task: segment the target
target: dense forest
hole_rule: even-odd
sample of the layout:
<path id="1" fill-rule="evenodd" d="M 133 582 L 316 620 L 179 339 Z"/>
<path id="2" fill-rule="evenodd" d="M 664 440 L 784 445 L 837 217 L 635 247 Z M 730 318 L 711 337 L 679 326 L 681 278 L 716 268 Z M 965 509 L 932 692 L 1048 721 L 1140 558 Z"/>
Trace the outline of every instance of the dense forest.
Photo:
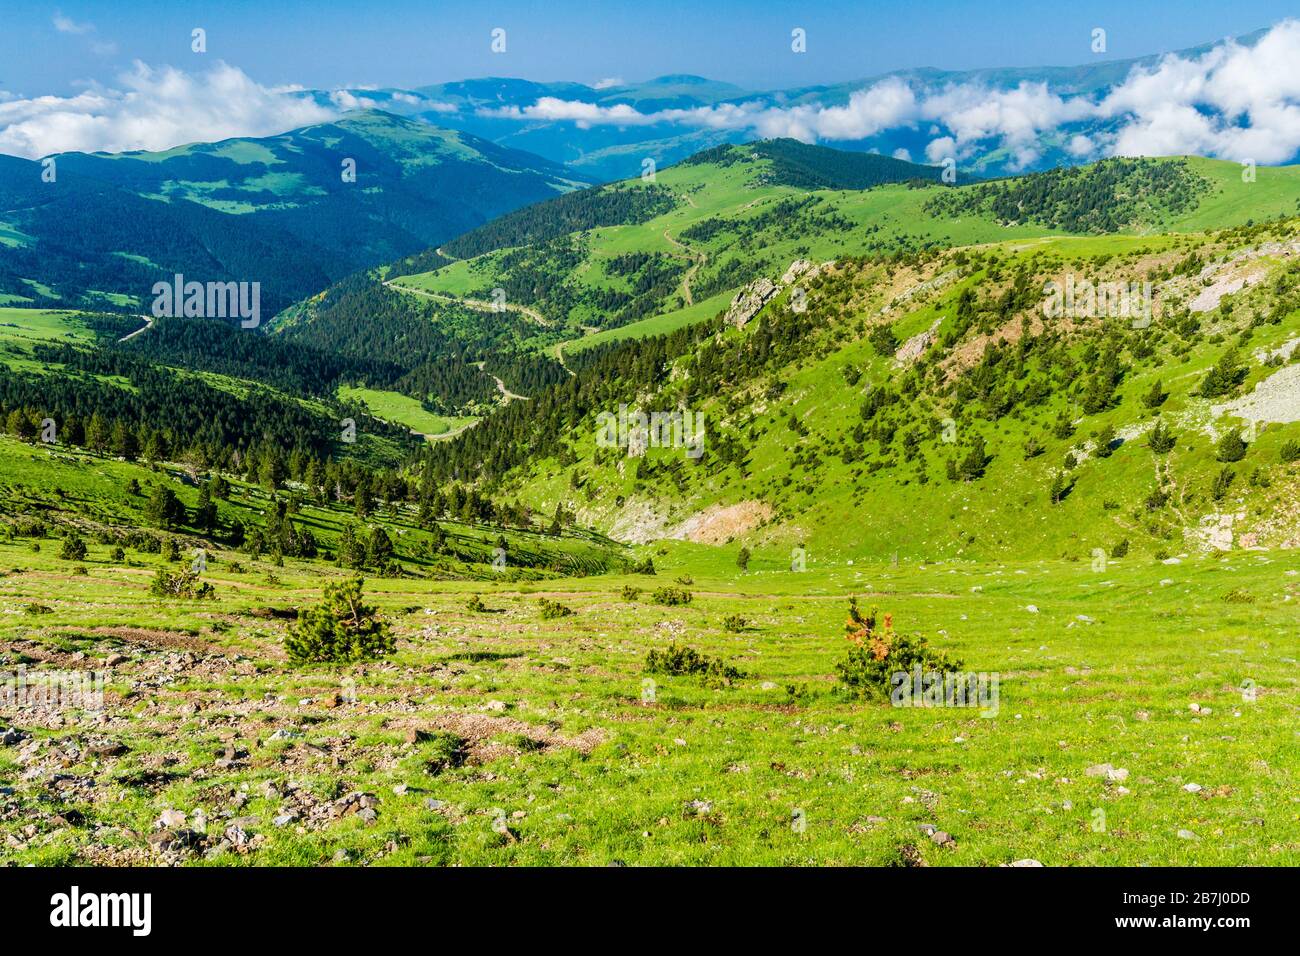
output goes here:
<path id="1" fill-rule="evenodd" d="M 443 245 L 444 252 L 458 258 L 469 258 L 499 249 L 543 242 L 572 233 L 604 226 L 644 222 L 670 210 L 676 205 L 676 199 L 670 190 L 654 185 L 631 186 L 617 184 L 572 192 L 508 213 Z"/>
<path id="2" fill-rule="evenodd" d="M 0 155 L 0 220 L 31 240 L 24 245 L 6 246 L 0 260 L 0 292 L 32 298 L 35 289 L 23 279 L 38 280 L 66 305 L 79 304 L 106 310 L 148 311 L 154 283 L 180 273 L 192 281 L 255 281 L 261 283 L 261 309 L 265 317 L 307 296 L 346 273 L 339 260 L 325 249 L 251 219 L 227 215 L 188 201 L 160 202 L 67 171 L 53 183 L 42 182 L 40 164 Z M 106 295 L 111 291 L 134 296 L 139 304 L 127 306 Z"/>
<path id="3" fill-rule="evenodd" d="M 857 153 L 806 144 L 790 138 L 781 138 L 756 143 L 746 147 L 754 156 L 771 160 L 772 170 L 766 178 L 770 183 L 804 189 L 838 189 L 861 190 L 888 183 L 897 183 L 911 180 L 938 183 L 942 172 L 942 167 L 920 165 L 873 153 Z"/>
<path id="4" fill-rule="evenodd" d="M 990 214 L 1003 224 L 1035 223 L 1074 232 L 1102 234 L 1142 224 L 1152 225 L 1165 215 L 1181 213 L 1194 207 L 1199 197 L 1210 188 L 1209 182 L 1189 168 L 1185 161 L 1115 158 L 1084 167 L 1066 167 L 1008 180 L 975 184 L 937 194 L 924 207 L 932 214 L 953 217 L 983 213 Z"/>

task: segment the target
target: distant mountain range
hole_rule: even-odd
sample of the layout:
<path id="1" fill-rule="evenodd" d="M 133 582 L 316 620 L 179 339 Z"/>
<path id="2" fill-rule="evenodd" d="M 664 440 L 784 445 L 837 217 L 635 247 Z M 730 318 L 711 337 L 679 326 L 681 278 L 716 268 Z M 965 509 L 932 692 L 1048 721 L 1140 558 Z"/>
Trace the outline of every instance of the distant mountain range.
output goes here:
<path id="1" fill-rule="evenodd" d="M 669 74 L 645 82 L 596 87 L 572 82 L 544 82 L 494 77 L 431 85 L 412 89 L 361 89 L 346 91 L 359 101 L 397 114 L 420 116 L 440 126 L 463 131 L 564 164 L 575 175 L 600 182 L 639 175 L 646 157 L 662 167 L 713 146 L 765 138 L 748 128 L 696 126 L 671 118 L 647 123 L 648 114 L 706 109 L 756 112 L 767 109 L 846 107 L 856 92 L 893 80 L 908 84 L 920 97 L 956 87 L 1010 92 L 1025 83 L 1042 84 L 1055 97 L 1099 96 L 1124 81 L 1134 69 L 1156 68 L 1164 54 L 1067 67 L 991 68 L 957 71 L 923 68 L 900 70 L 841 83 L 760 92 L 695 75 Z M 1108 128 L 1107 122 L 1092 119 L 1063 125 L 1037 138 L 1035 159 L 1030 164 L 1002 149 L 989 149 L 970 162 L 970 171 L 989 176 L 1029 171 L 1082 161 L 1066 148 L 1071 135 Z M 926 123 L 911 127 L 893 128 L 859 139 L 838 138 L 831 145 L 838 149 L 892 154 L 901 149 L 919 160 L 935 135 Z M 584 121 L 582 114 L 623 108 L 628 121 Z M 1187 61 L 1203 56 L 1218 44 L 1209 43 L 1174 52 Z M 536 118 L 538 103 L 550 100 L 565 119 Z M 305 93 L 327 107 L 337 101 L 338 91 Z M 1268 31 L 1261 30 L 1235 39 L 1242 47 L 1256 44 Z"/>
<path id="2" fill-rule="evenodd" d="M 41 163 L 0 155 L 0 305 L 60 303 L 103 308 L 139 308 L 153 282 L 177 272 L 205 281 L 261 280 L 265 307 L 277 309 L 313 293 L 350 272 L 442 243 L 503 213 L 586 184 L 556 163 L 468 134 L 377 111 L 361 111 L 337 121 L 273 136 L 188 145 L 160 153 L 64 154 L 55 157 L 55 182 L 43 181 Z"/>

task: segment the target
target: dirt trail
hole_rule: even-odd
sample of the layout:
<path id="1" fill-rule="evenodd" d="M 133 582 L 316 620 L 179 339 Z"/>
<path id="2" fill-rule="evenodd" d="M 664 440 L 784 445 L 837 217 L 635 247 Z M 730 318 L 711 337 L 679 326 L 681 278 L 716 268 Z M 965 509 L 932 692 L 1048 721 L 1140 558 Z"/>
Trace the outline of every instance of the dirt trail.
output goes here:
<path id="1" fill-rule="evenodd" d="M 554 352 L 557 361 L 561 366 L 568 373 L 570 377 L 576 377 L 576 373 L 571 370 L 565 362 L 563 352 L 563 347 L 566 343 L 562 341 L 556 344 Z"/>
<path id="2" fill-rule="evenodd" d="M 680 251 L 682 257 L 688 259 L 692 263 L 683 278 L 682 285 L 682 296 L 686 305 L 691 307 L 694 303 L 690 283 L 701 266 L 707 263 L 707 255 L 702 252 L 694 252 L 684 243 L 672 237 L 666 228 L 663 234 L 666 241 Z"/>
<path id="3" fill-rule="evenodd" d="M 527 306 L 506 302 L 499 307 L 494 303 L 476 299 L 464 298 L 397 285 L 391 280 L 384 280 L 384 286 L 399 292 L 417 295 L 436 300 L 456 303 L 478 311 L 498 312 L 502 309 L 521 313 L 542 327 L 549 328 L 552 323 L 535 310 Z"/>
<path id="4" fill-rule="evenodd" d="M 146 324 L 142 327 L 124 336 L 117 341 L 123 343 L 149 330 L 153 324 L 153 319 L 149 316 L 142 315 L 137 317 L 144 320 Z"/>
<path id="5" fill-rule="evenodd" d="M 530 400 L 528 396 L 521 395 L 508 390 L 502 379 L 490 373 L 485 373 L 485 362 L 478 362 L 473 364 L 494 380 L 499 391 L 506 403 L 512 400 Z"/>

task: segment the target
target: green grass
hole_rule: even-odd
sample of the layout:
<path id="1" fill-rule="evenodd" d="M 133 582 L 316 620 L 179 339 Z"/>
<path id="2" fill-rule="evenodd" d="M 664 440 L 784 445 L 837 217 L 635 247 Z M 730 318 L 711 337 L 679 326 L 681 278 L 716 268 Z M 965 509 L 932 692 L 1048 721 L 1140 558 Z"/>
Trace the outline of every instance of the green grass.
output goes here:
<path id="1" fill-rule="evenodd" d="M 294 669 L 279 656 L 285 622 L 252 615 L 252 608 L 301 606 L 318 596 L 322 571 L 290 561 L 281 570 L 245 560 L 245 573 L 232 573 L 225 554 L 210 566 L 214 603 L 161 602 L 146 593 L 154 560 L 131 556 L 132 567 L 108 567 L 103 547 L 92 545 L 87 576 L 75 577 L 49 544 L 37 556 L 22 542 L 0 545 L 1 640 L 44 647 L 53 667 L 79 651 L 92 662 L 114 652 L 128 657 L 111 671 L 111 736 L 131 749 L 121 758 L 64 761 L 58 772 L 95 777 L 99 794 L 45 802 L 42 779 L 20 780 L 15 747 L 0 751 L 0 771 L 24 812 L 0 825 L 20 842 L 0 852 L 16 865 L 157 859 L 142 842 L 164 807 L 204 811 L 215 843 L 236 789 L 250 794 L 237 813 L 263 842 L 250 854 L 227 852 L 207 864 L 317 865 L 346 850 L 352 863 L 406 864 L 886 865 L 912 851 L 932 865 L 997 865 L 1030 856 L 1048 865 L 1288 865 L 1297 854 L 1295 697 L 1300 677 L 1288 648 L 1298 559 L 1253 554 L 1166 567 L 1143 561 L 1116 562 L 1103 573 L 1068 563 L 829 565 L 814 560 L 802 575 L 782 568 L 783 555 L 760 552 L 750 572 L 740 574 L 720 549 L 665 548 L 657 578 L 615 576 L 519 585 L 368 580 L 366 593 L 392 622 L 400 648 L 391 668 Z M 829 696 L 848 594 L 893 611 L 897 625 L 965 658 L 967 670 L 999 675 L 998 712 L 840 702 Z M 649 694 L 644 655 L 668 640 L 680 628 L 685 643 L 747 672 L 730 689 L 708 690 L 691 677 L 657 677 Z M 295 800 L 262 795 L 268 781 L 282 793 L 289 779 L 321 800 L 356 790 L 376 794 L 378 817 L 275 827 L 270 820 Z M 654 586 L 684 572 L 694 577 L 690 607 L 665 608 L 619 598 L 621 585 Z M 543 622 L 536 606 L 542 593 L 575 609 L 574 616 Z M 1085 771 L 1102 762 L 1127 770 L 1126 793 Z M 59 827 L 46 819 L 69 806 L 87 814 L 85 826 Z M 956 846 L 938 848 L 918 829 L 927 824 L 951 833 Z M 26 720 L 19 725 L 54 743 L 70 732 Z M 229 743 L 248 754 L 230 769 L 214 763 Z M 481 593 L 494 615 L 467 612 L 468 594 Z M 1252 604 L 1225 603 L 1220 596 L 1240 588 L 1255 596 Z M 722 628 L 728 613 L 752 622 L 742 634 Z M 321 702 L 346 689 L 357 701 L 328 709 Z M 54 610 L 35 619 L 17 612 L 34 601 Z M 790 701 L 785 685 L 808 685 L 813 696 Z M 406 743 L 409 728 L 429 732 L 429 743 Z M 268 739 L 280 728 L 302 735 L 284 743 Z M 503 812 L 510 836 L 491 824 Z M 142 631 L 114 630 L 125 619 Z M 181 645 L 194 657 L 175 664 Z"/>
<path id="2" fill-rule="evenodd" d="M 363 402 L 377 418 L 405 425 L 415 431 L 430 437 L 438 437 L 471 425 L 479 419 L 472 417 L 442 416 L 425 410 L 417 400 L 400 393 L 353 386 L 340 386 L 337 396 L 342 400 Z"/>

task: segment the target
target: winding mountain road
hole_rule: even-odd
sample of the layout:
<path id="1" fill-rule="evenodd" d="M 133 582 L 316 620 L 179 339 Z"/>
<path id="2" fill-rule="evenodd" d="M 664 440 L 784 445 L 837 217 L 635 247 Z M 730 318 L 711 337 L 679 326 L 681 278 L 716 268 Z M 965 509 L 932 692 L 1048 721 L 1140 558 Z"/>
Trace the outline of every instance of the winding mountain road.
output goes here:
<path id="1" fill-rule="evenodd" d="M 383 280 L 384 286 L 399 292 L 421 296 L 435 300 L 459 304 L 478 311 L 498 312 L 503 309 L 523 314 L 543 328 L 548 328 L 553 324 L 533 308 L 513 303 L 505 302 L 500 305 L 482 300 L 463 298 L 441 293 L 436 293 L 395 284 L 395 280 Z"/>

